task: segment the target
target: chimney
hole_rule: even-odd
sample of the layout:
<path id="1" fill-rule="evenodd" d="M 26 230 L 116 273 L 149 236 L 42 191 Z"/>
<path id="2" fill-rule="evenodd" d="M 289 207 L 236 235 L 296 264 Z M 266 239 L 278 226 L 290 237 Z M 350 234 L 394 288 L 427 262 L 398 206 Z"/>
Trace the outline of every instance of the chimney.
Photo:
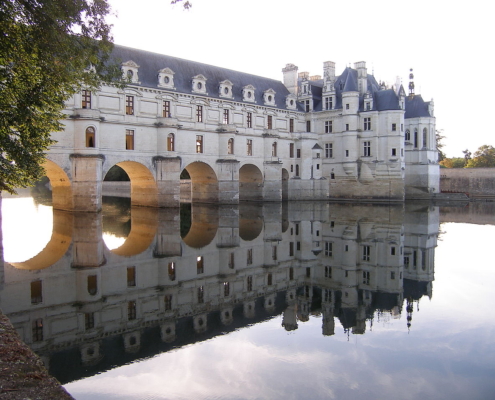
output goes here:
<path id="1" fill-rule="evenodd" d="M 282 69 L 283 74 L 283 78 L 284 84 L 287 88 L 291 94 L 297 95 L 298 81 L 298 77 L 297 70 L 298 72 L 298 67 L 293 64 L 286 64 L 286 67 Z"/>
<path id="2" fill-rule="evenodd" d="M 358 89 L 360 93 L 361 94 L 365 94 L 367 91 L 367 73 L 366 64 L 363 60 L 354 64 L 354 68 L 357 69 L 358 75 Z"/>

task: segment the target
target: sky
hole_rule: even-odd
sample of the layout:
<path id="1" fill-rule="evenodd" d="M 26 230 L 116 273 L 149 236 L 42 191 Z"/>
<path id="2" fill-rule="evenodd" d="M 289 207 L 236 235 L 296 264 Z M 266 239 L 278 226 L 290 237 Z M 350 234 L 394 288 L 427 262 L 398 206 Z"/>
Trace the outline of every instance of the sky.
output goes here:
<path id="1" fill-rule="evenodd" d="M 281 69 L 288 63 L 298 65 L 299 72 L 306 71 L 313 75 L 323 75 L 323 61 L 336 61 L 336 73 L 340 74 L 346 66 L 365 60 L 369 73 L 373 73 L 377 79 L 393 84 L 400 76 L 407 93 L 410 67 L 414 70 L 416 94 L 421 94 L 426 101 L 434 99 L 437 130 L 443 130 L 445 154 L 450 157 L 463 157 L 462 150 L 467 149 L 473 152 L 484 144 L 495 146 L 493 124 L 486 125 L 494 102 L 495 80 L 488 68 L 495 67 L 491 39 L 495 38 L 495 26 L 490 19 L 492 15 L 491 3 L 484 0 L 461 2 L 376 0 L 372 1 L 356 0 L 352 2 L 320 0 L 295 1 L 291 0 L 192 0 L 193 7 L 185 12 L 180 5 L 172 6 L 169 0 L 109 0 L 113 15 L 107 19 L 113 26 L 114 43 L 276 79 L 283 80 Z"/>

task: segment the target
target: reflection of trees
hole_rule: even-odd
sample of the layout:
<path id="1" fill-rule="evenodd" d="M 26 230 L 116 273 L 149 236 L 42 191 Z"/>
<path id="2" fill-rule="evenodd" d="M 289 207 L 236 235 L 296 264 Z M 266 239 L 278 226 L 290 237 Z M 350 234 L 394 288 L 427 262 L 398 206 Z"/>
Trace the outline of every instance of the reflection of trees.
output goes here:
<path id="1" fill-rule="evenodd" d="M 192 204 L 190 203 L 181 203 L 180 208 L 180 236 L 183 238 L 187 235 L 190 230 L 192 222 Z"/>
<path id="2" fill-rule="evenodd" d="M 120 197 L 103 197 L 102 207 L 103 231 L 114 235 L 118 237 L 126 237 L 129 235 L 131 228 L 131 203 L 130 198 Z"/>

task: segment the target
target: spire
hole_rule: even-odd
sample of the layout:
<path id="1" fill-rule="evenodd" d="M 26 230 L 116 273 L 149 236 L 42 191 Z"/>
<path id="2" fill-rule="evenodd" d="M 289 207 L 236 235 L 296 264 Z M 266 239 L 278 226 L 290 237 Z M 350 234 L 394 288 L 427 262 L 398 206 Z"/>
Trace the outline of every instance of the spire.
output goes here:
<path id="1" fill-rule="evenodd" d="M 413 98 L 415 94 L 414 91 L 414 87 L 415 87 L 413 79 L 414 79 L 413 69 L 411 67 L 409 77 L 409 97 L 412 98 Z"/>

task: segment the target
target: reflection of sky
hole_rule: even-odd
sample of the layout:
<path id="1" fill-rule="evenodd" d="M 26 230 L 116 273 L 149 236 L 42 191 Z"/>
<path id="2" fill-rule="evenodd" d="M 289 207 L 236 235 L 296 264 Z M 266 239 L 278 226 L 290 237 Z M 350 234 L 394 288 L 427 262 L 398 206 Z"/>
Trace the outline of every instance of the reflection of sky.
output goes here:
<path id="1" fill-rule="evenodd" d="M 219 337 L 112 370 L 65 386 L 77 400 L 94 399 L 303 399 L 490 399 L 495 391 L 495 322 L 492 295 L 494 291 L 495 271 L 491 255 L 495 226 L 485 226 L 461 224 L 444 224 L 441 229 L 446 232 L 438 243 L 435 255 L 435 277 L 432 301 L 425 297 L 420 301 L 418 312 L 415 305 L 411 330 L 407 330 L 404 310 L 400 319 L 375 317 L 371 333 L 369 321 L 365 335 L 346 335 L 337 320 L 334 337 L 324 337 L 321 333 L 321 317 L 311 317 L 310 322 L 300 323 L 296 331 L 288 333 L 281 326 L 281 317 Z"/>

